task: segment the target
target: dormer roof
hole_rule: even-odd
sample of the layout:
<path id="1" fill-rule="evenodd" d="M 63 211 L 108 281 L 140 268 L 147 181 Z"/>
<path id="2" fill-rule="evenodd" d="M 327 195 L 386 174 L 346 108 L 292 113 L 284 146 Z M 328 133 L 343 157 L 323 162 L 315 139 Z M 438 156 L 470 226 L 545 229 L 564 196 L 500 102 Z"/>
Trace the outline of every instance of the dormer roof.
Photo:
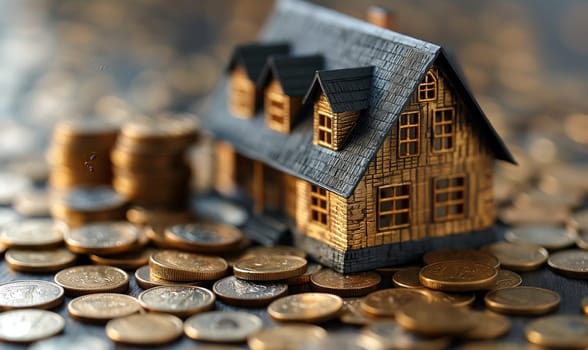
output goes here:
<path id="1" fill-rule="evenodd" d="M 324 65 L 324 58 L 320 55 L 311 55 L 307 56 L 270 56 L 261 74 L 258 84 L 261 88 L 270 82 L 271 78 L 276 79 L 280 84 L 285 95 L 292 97 L 303 97 L 307 91 L 311 83 L 316 71 L 322 69 Z"/>
<path id="2" fill-rule="evenodd" d="M 240 45 L 236 46 L 231 57 L 228 69 L 229 71 L 233 70 L 236 66 L 238 64 L 242 65 L 249 79 L 257 83 L 268 57 L 272 55 L 285 55 L 289 53 L 290 49 L 290 45 L 287 43 L 257 43 L 252 44 Z"/>
<path id="3" fill-rule="evenodd" d="M 364 67 L 330 70 L 317 71 L 303 101 L 304 104 L 311 103 L 320 95 L 319 87 L 325 95 L 331 107 L 332 111 L 336 113 L 362 110 L 369 108 L 369 101 L 370 89 L 372 82 L 373 66 Z"/>

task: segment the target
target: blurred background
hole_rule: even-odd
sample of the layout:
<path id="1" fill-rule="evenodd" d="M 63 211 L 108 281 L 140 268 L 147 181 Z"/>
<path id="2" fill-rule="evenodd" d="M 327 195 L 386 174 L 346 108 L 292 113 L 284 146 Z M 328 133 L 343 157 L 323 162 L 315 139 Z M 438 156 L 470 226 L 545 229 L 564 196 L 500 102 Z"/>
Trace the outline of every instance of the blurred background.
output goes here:
<path id="1" fill-rule="evenodd" d="M 149 0 L 0 0 L 0 166 L 18 158 L 37 157 L 49 142 L 51 128 L 59 120 L 65 118 L 102 118 L 120 122 L 137 115 L 153 116 L 162 113 L 199 112 L 208 94 L 215 86 L 236 43 L 253 42 L 272 6 L 273 0 L 177 0 L 173 1 Z M 444 1 L 420 0 L 360 1 L 322 0 L 314 2 L 359 18 L 365 18 L 368 4 L 381 5 L 396 12 L 399 32 L 443 45 L 456 56 L 480 104 L 513 151 L 525 170 L 529 164 L 542 166 L 586 160 L 588 140 L 588 20 L 588 2 L 581 0 L 539 1 L 535 0 L 508 1 L 504 0 L 448 0 Z"/>

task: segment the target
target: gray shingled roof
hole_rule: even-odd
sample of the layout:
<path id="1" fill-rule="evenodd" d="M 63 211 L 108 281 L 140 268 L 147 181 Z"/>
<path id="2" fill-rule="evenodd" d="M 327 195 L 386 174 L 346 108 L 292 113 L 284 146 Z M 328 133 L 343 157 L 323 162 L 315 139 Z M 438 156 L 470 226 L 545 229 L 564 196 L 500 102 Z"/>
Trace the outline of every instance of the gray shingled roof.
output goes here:
<path id="1" fill-rule="evenodd" d="M 292 97 L 303 97 L 307 91 L 312 81 L 316 71 L 322 69 L 324 65 L 324 61 L 322 55 L 313 55 L 309 56 L 270 56 L 263 70 L 257 84 L 263 87 L 268 83 L 272 77 L 278 80 L 285 94 Z"/>
<path id="2" fill-rule="evenodd" d="M 203 114 L 204 126 L 213 132 L 218 138 L 230 141 L 238 152 L 345 197 L 351 195 L 386 137 L 394 126 L 400 113 L 419 83 L 433 63 L 437 62 L 450 77 L 452 82 L 465 98 L 472 112 L 472 118 L 478 118 L 484 131 L 482 136 L 497 158 L 514 162 L 512 157 L 466 88 L 462 84 L 439 46 L 393 32 L 312 4 L 300 1 L 278 0 L 275 9 L 260 38 L 262 42 L 289 42 L 294 55 L 304 55 L 321 53 L 325 59 L 325 69 L 348 68 L 374 66 L 369 107 L 358 120 L 343 149 L 336 151 L 313 145 L 312 118 L 303 116 L 290 134 L 286 135 L 269 129 L 265 125 L 262 110 L 251 121 L 233 117 L 227 107 L 227 78 L 223 79 L 211 97 L 208 112 Z"/>
<path id="3" fill-rule="evenodd" d="M 303 103 L 305 104 L 314 102 L 320 93 L 319 86 L 324 93 L 327 99 L 333 112 L 337 113 L 362 110 L 368 108 L 369 104 L 370 89 L 372 82 L 373 65 L 369 67 L 365 67 L 318 71 L 304 99 Z"/>
<path id="4" fill-rule="evenodd" d="M 285 55 L 289 53 L 290 49 L 290 45 L 287 43 L 281 42 L 283 43 L 259 43 L 235 46 L 228 68 L 228 70 L 232 70 L 237 64 L 241 64 L 244 68 L 250 80 L 257 82 L 268 57 L 272 55 Z"/>

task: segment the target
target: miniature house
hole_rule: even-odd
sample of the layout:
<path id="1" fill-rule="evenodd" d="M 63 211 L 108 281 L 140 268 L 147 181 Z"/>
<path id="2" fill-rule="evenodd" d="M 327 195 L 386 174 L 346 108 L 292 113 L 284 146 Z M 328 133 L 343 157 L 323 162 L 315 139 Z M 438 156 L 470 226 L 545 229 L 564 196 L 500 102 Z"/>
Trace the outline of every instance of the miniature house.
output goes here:
<path id="1" fill-rule="evenodd" d="M 298 107 L 281 120 L 273 118 L 273 106 L 271 101 L 248 119 L 242 119 L 234 110 L 231 96 L 235 77 L 235 57 L 231 61 L 232 72 L 213 95 L 209 112 L 204 115 L 204 123 L 217 137 L 217 189 L 224 195 L 242 194 L 249 198 L 257 219 L 287 223 L 296 243 L 321 263 L 346 273 L 413 261 L 429 248 L 475 246 L 495 240 L 491 228 L 495 219 L 493 196 L 493 165 L 495 158 L 515 163 L 513 158 L 468 90 L 454 65 L 441 47 L 354 19 L 306 2 L 291 0 L 280 0 L 260 38 L 260 45 L 270 46 L 274 43 L 288 43 L 294 68 L 297 57 L 318 54 L 324 59 L 322 68 L 310 65 L 299 75 L 308 80 L 302 108 Z M 268 93 L 288 96 L 288 89 L 280 79 L 280 57 L 266 60 L 267 69 L 278 69 L 259 84 Z"/>

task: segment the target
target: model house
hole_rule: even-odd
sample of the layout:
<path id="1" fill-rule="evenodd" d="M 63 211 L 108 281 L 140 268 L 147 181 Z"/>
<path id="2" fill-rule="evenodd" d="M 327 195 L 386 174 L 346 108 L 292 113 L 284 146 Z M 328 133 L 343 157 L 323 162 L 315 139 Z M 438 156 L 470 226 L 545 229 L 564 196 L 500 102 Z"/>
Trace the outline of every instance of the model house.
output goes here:
<path id="1" fill-rule="evenodd" d="M 439 46 L 403 35 L 303 1 L 285 0 L 278 2 L 257 43 L 236 47 L 226 78 L 212 96 L 211 107 L 203 117 L 205 126 L 218 138 L 216 179 L 218 191 L 227 196 L 238 194 L 249 199 L 256 215 L 289 224 L 296 243 L 321 262 L 345 273 L 412 261 L 429 248 L 478 245 L 495 239 L 490 229 L 494 223 L 493 180 L 494 160 L 515 161 L 476 102 L 445 51 Z"/>

